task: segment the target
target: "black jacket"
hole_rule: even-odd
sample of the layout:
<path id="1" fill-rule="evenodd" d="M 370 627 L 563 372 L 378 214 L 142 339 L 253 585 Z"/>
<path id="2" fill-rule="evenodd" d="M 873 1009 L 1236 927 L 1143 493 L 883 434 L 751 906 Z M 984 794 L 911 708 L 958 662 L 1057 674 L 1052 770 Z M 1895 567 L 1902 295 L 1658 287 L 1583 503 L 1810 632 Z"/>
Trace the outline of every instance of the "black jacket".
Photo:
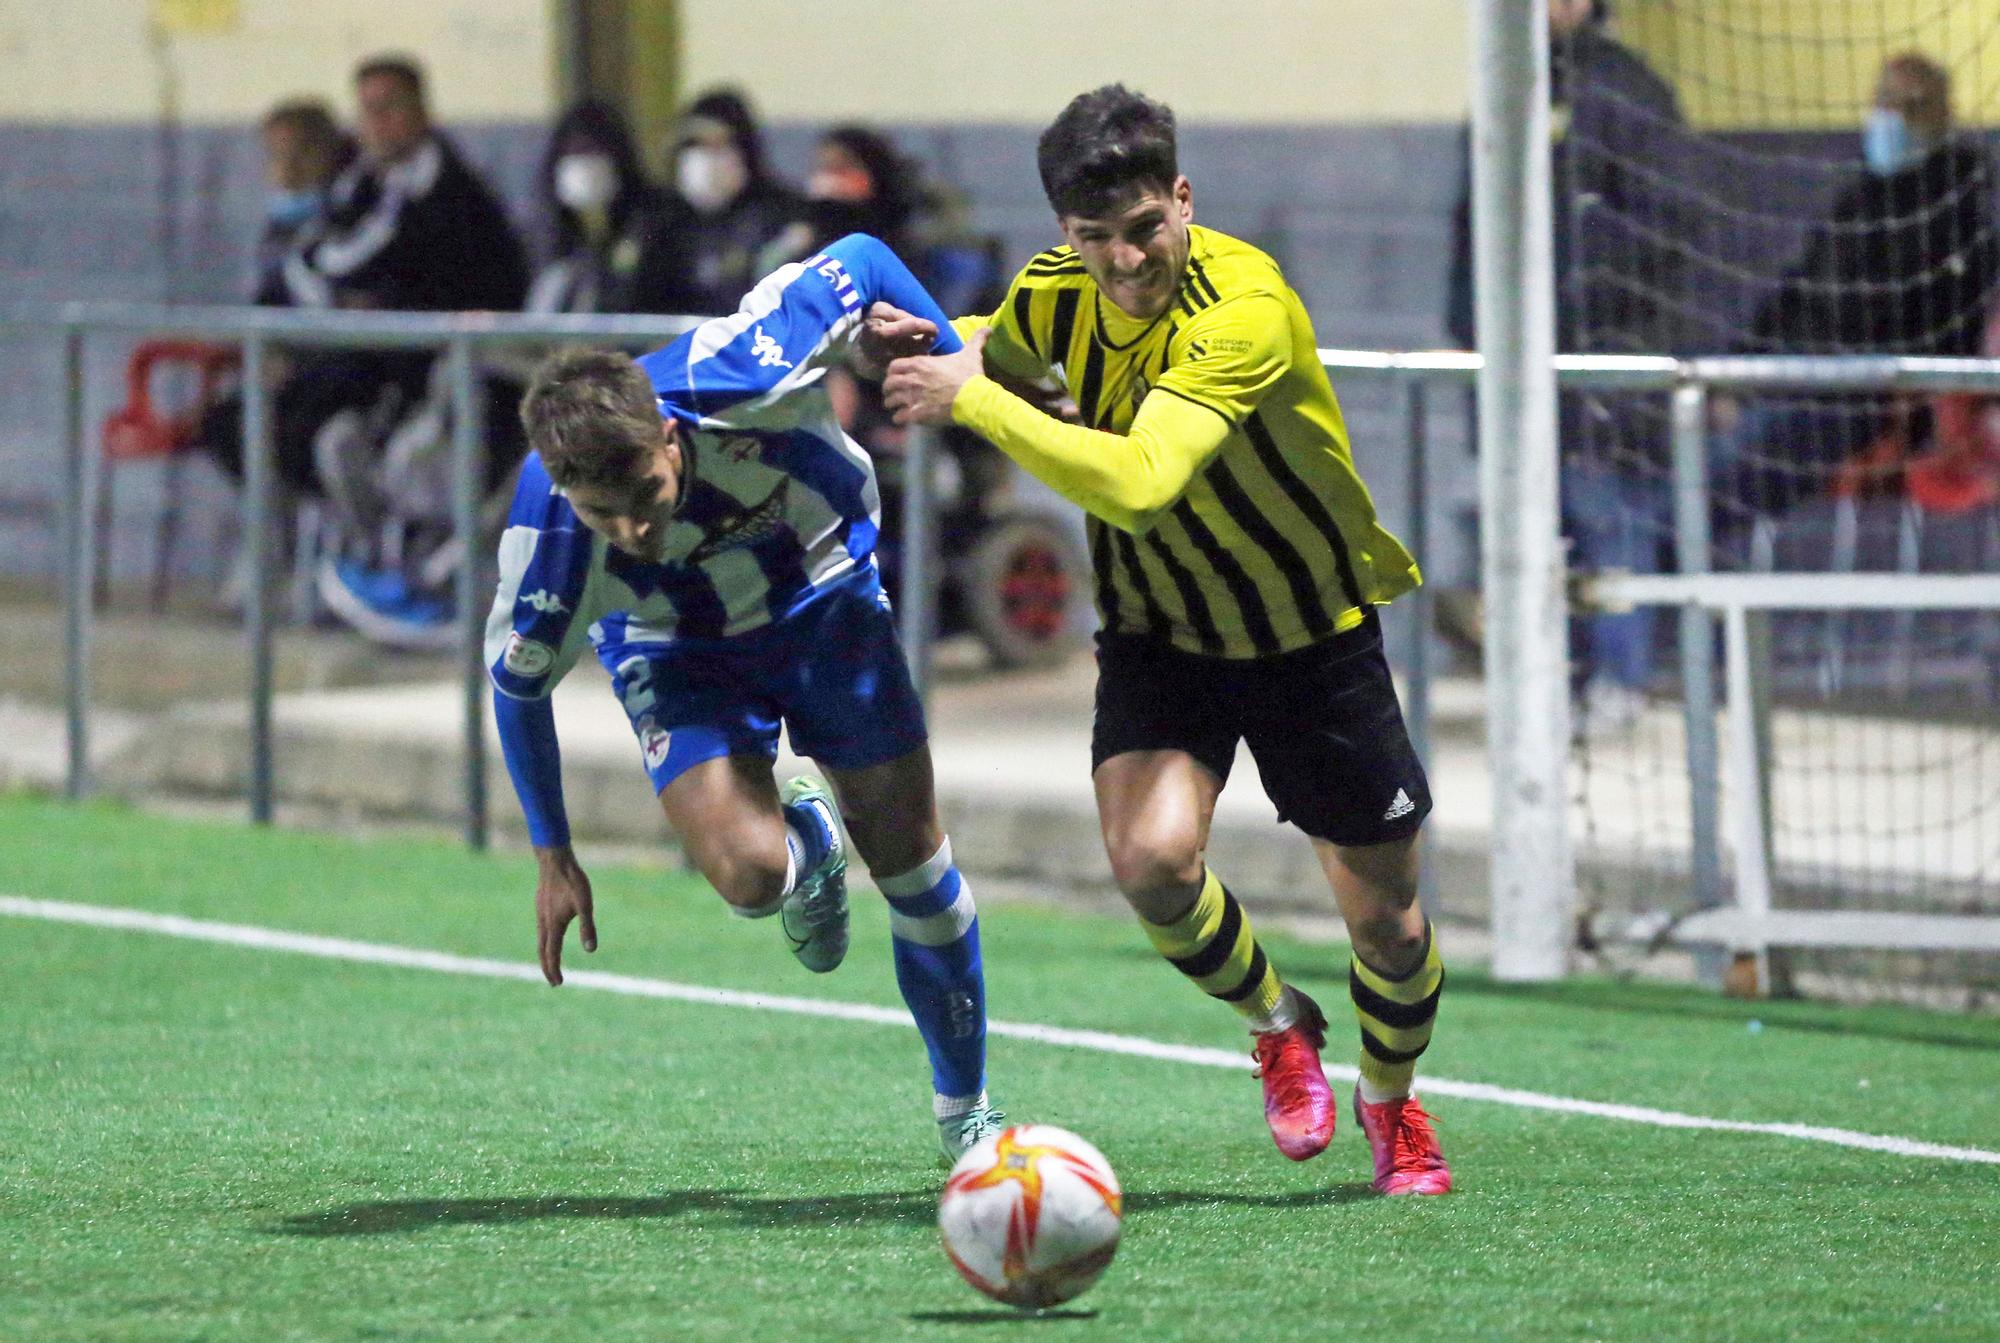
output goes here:
<path id="1" fill-rule="evenodd" d="M 1885 178 L 1866 172 L 1839 196 L 1827 215 L 1811 232 L 1802 255 L 1758 309 L 1745 345 L 1748 349 L 1794 353 L 1878 353 L 1972 355 L 1981 349 L 1989 299 L 2000 276 L 2000 256 L 1993 229 L 1993 176 L 1987 156 L 1972 144 L 1951 141 L 1917 164 Z"/>
<path id="2" fill-rule="evenodd" d="M 1560 351 L 1675 351 L 1686 343 L 1684 264 L 1676 244 L 1689 245 L 1698 223 L 1683 194 L 1692 186 L 1688 170 L 1688 140 L 1675 93 L 1636 54 L 1595 28 L 1584 28 L 1552 52 L 1553 230 L 1557 341 Z M 1470 139 L 1455 221 L 1454 252 L 1448 283 L 1446 326 L 1453 338 L 1466 348 L 1476 347 L 1473 282 Z"/>
<path id="3" fill-rule="evenodd" d="M 323 236 L 287 259 L 283 278 L 293 302 L 300 306 L 353 307 L 416 311 L 517 310 L 527 289 L 527 264 L 521 243 L 498 200 L 445 138 L 433 132 L 412 155 L 386 169 L 360 160 L 334 181 Z"/>
<path id="4" fill-rule="evenodd" d="M 660 314 L 722 315 L 735 312 L 744 294 L 777 262 L 791 258 L 771 256 L 771 245 L 801 216 L 799 198 L 769 179 L 753 182 L 729 205 L 715 214 L 700 214 L 676 193 L 670 193 L 642 248 L 631 283 L 630 300 L 633 311 Z"/>

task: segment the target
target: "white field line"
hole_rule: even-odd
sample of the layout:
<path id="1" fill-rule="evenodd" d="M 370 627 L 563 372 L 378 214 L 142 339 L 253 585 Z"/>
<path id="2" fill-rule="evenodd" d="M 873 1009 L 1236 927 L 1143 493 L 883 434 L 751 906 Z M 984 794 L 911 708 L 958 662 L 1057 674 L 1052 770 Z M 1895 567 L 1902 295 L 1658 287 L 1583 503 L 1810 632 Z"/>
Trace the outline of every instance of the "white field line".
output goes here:
<path id="1" fill-rule="evenodd" d="M 213 943 L 449 974 L 542 983 L 540 968 L 533 963 L 501 961 L 110 907 L 0 896 L 0 915 L 157 934 Z M 1427 1094 L 1672 1128 L 1763 1134 L 1908 1157 L 2000 1165 L 2000 1151 L 1947 1145 L 1808 1124 L 1735 1121 L 1630 1105 L 1592 1101 L 1426 1076 L 1421 1089 Z M 565 986 L 642 997 L 912 1028 L 911 1018 L 900 1009 L 718 989 L 654 979 L 584 970 L 565 970 Z M 1200 1066 L 1248 1070 L 1248 1052 L 1164 1043 L 1134 1036 L 992 1020 L 988 1035 Z M 1328 1076 L 1352 1082 L 1357 1072 L 1350 1066 L 1329 1066 Z"/>

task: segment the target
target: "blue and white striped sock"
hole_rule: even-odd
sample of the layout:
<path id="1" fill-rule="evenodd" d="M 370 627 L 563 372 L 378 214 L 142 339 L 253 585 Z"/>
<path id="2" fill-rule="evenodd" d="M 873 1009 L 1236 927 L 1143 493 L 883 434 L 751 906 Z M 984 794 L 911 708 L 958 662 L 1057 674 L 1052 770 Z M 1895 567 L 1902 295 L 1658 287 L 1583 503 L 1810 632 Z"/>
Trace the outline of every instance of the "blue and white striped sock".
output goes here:
<path id="1" fill-rule="evenodd" d="M 835 842 L 832 817 L 823 806 L 794 803 L 781 808 L 786 827 L 786 843 L 798 876 L 802 878 L 823 861 Z"/>
<path id="2" fill-rule="evenodd" d="M 950 1098 L 976 1097 L 983 1089 L 986 1026 L 983 975 L 976 912 L 971 892 L 954 865 L 948 838 L 928 862 L 909 872 L 876 881 L 889 905 L 895 967 L 899 986 L 928 1048 L 937 1095 Z"/>

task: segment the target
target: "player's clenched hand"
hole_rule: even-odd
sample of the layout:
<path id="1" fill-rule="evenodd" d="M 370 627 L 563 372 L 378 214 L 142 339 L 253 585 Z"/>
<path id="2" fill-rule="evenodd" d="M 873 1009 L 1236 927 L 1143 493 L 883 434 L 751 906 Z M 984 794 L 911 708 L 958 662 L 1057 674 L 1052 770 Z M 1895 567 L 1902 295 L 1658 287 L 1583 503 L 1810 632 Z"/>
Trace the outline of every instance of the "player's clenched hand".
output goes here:
<path id="1" fill-rule="evenodd" d="M 926 355 L 933 347 L 939 335 L 937 324 L 878 300 L 870 306 L 856 339 L 854 363 L 857 371 L 868 377 L 879 379 L 892 361 L 905 357 Z"/>
<path id="2" fill-rule="evenodd" d="M 898 359 L 890 365 L 884 384 L 884 401 L 898 425 L 920 424 L 944 427 L 952 423 L 952 405 L 959 391 L 968 381 L 984 372 L 983 350 L 993 330 L 982 326 L 957 353 Z"/>
<path id="3" fill-rule="evenodd" d="M 566 932 L 572 921 L 580 921 L 580 939 L 585 952 L 595 952 L 597 944 L 590 882 L 568 845 L 550 848 L 537 848 L 538 876 L 536 904 L 539 957 L 543 973 L 552 987 L 562 984 L 561 955 Z"/>

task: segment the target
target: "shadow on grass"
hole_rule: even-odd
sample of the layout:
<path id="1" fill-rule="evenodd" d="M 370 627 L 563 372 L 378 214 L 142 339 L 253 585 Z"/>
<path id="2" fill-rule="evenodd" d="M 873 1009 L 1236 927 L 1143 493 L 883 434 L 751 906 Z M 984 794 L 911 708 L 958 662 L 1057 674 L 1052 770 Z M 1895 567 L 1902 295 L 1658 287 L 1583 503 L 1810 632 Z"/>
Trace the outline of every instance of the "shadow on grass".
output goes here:
<path id="1" fill-rule="evenodd" d="M 1098 1318 L 1098 1311 L 1067 1309 L 1023 1310 L 1001 1307 L 984 1310 L 933 1311 L 911 1313 L 906 1318 L 919 1323 L 966 1325 L 1014 1325 L 1086 1321 Z"/>
<path id="2" fill-rule="evenodd" d="M 1447 993 L 1587 1010 L 1728 1024 L 1760 1022 L 1763 1029 L 1982 1051 L 2000 1049 L 2000 1023 L 1973 1018 L 1953 1017 L 1895 1005 L 1864 1007 L 1799 1000 L 1771 999 L 1751 1001 L 1729 998 L 1708 990 L 1651 984 L 1627 984 L 1601 979 L 1582 979 L 1560 984 L 1501 983 L 1485 975 L 1454 975 Z"/>
<path id="3" fill-rule="evenodd" d="M 1151 1212 L 1189 1206 L 1241 1206 L 1274 1209 L 1294 1209 L 1339 1205 L 1377 1198 L 1370 1183 L 1357 1181 L 1324 1188 L 1277 1194 L 1250 1194 L 1201 1191 L 1133 1190 L 1126 1192 L 1125 1207 L 1128 1212 Z"/>
<path id="4" fill-rule="evenodd" d="M 268 1228 L 274 1234 L 322 1237 L 398 1233 L 452 1225 L 521 1222 L 548 1219 L 660 1219 L 721 1214 L 740 1224 L 757 1226 L 799 1222 L 835 1223 L 865 1221 L 927 1223 L 935 1217 L 936 1193 L 932 1189 L 805 1198 L 763 1197 L 732 1189 L 699 1189 L 648 1197 L 578 1197 L 405 1200 L 355 1204 L 320 1212 L 295 1214 Z"/>
<path id="5" fill-rule="evenodd" d="M 1762 1029 L 1986 1051 L 2000 1049 L 2000 1021 L 1892 1004 L 1860 1006 L 1800 999 L 1739 1000 L 1702 987 L 1667 983 L 1629 982 L 1588 974 L 1560 983 L 1502 983 L 1481 970 L 1450 968 L 1444 999 L 1477 998 L 1634 1016 L 1741 1025 L 1755 1019 Z M 1339 997 L 1349 976 L 1349 952 L 1344 944 L 1286 946 L 1282 962 L 1288 981 L 1305 984 L 1327 1005 L 1329 992 Z"/>
<path id="6" fill-rule="evenodd" d="M 522 1222 L 549 1219 L 666 1219 L 720 1214 L 739 1225 L 774 1226 L 800 1222 L 834 1224 L 867 1221 L 927 1225 L 936 1218 L 936 1189 L 799 1198 L 758 1196 L 732 1189 L 700 1189 L 647 1197 L 580 1197 L 402 1200 L 353 1204 L 329 1210 L 291 1215 L 265 1229 L 271 1234 L 312 1237 L 359 1236 L 404 1233 L 448 1226 Z M 1283 1209 L 1342 1204 L 1374 1196 L 1367 1183 L 1349 1183 L 1325 1189 L 1267 1195 L 1179 1190 L 1128 1192 L 1127 1211 L 1158 1212 L 1186 1206 L 1229 1205 Z"/>

